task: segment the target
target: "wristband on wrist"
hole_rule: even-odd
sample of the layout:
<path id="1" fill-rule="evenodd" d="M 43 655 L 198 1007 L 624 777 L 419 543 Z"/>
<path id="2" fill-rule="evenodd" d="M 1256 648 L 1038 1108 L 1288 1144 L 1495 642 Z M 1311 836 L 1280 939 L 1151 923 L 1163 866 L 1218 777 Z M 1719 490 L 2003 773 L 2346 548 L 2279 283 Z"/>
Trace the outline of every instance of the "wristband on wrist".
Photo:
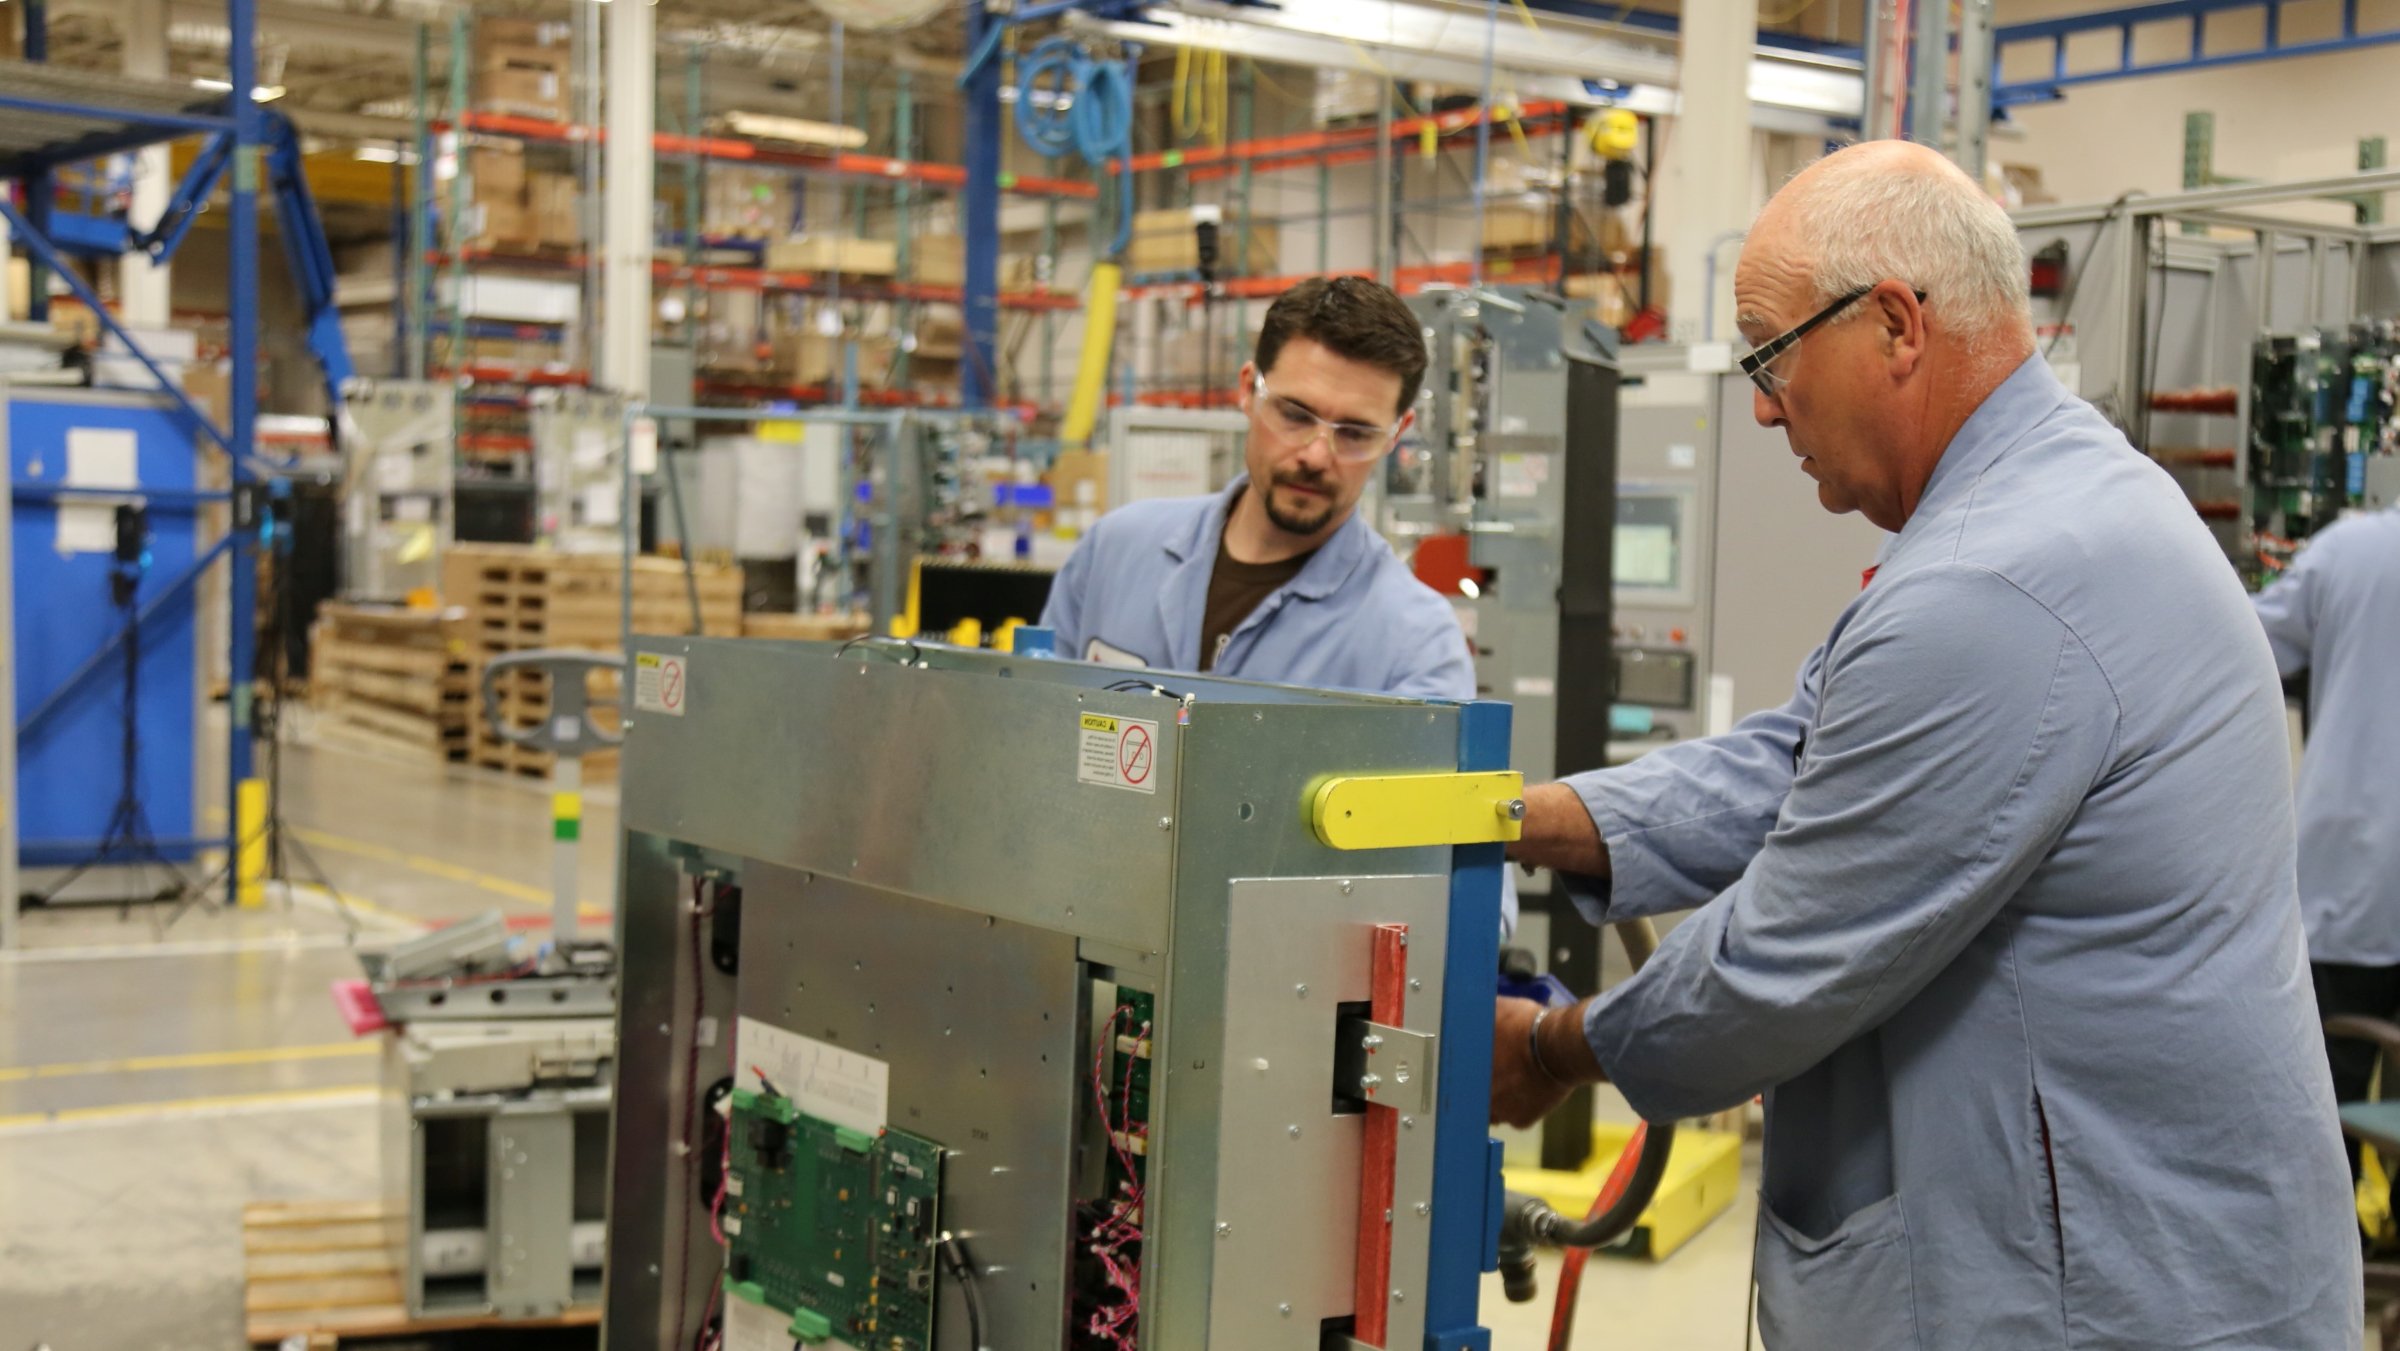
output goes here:
<path id="1" fill-rule="evenodd" d="M 1535 1068 L 1555 1085 L 1562 1087 L 1573 1087 L 1570 1081 L 1556 1074 L 1547 1064 L 1541 1049 L 1540 1032 L 1546 1018 L 1556 1011 L 1555 1006 L 1544 1006 L 1537 1014 L 1529 1029 L 1529 1053 Z"/>

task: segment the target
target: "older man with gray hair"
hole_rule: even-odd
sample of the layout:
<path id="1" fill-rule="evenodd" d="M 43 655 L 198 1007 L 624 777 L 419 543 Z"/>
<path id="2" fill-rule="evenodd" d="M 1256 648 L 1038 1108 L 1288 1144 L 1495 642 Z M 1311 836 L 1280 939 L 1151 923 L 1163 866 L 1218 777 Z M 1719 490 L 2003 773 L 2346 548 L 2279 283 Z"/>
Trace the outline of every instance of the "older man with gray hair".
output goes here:
<path id="1" fill-rule="evenodd" d="M 1716 736 L 1531 792 L 1521 859 L 1559 869 L 1596 922 L 1698 906 L 1635 978 L 1568 1011 L 1502 1000 L 1495 1044 L 1494 1117 L 1522 1125 L 1549 1111 L 1572 1085 L 1607 1078 L 1654 1120 L 1718 1111 L 1764 1093 L 1768 1125 L 1756 1267 L 1766 1344 L 1775 1351 L 2068 1347 L 2354 1351 L 2362 1333 L 2358 1241 L 2300 927 L 2286 741 L 2274 661 L 2230 569 L 2176 486 L 2034 356 L 2024 258 L 2008 219 L 1955 168 L 1925 148 L 1885 141 L 1829 155 L 1776 194 L 1747 238 L 1734 283 L 1759 422 L 1783 429 L 1826 510 L 1858 512 L 1893 534 L 1868 582 L 1800 672 L 1791 702 Z"/>

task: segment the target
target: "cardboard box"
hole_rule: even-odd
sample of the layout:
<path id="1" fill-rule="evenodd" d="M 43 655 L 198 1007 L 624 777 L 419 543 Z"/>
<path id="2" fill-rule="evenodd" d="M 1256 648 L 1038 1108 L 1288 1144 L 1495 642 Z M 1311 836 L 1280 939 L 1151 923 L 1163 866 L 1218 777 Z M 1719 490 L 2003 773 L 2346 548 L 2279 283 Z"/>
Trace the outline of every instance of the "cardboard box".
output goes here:
<path id="1" fill-rule="evenodd" d="M 1187 207 L 1137 213 L 1127 255 L 1127 271 L 1137 275 L 1195 272 L 1199 266 L 1197 237 L 1191 212 Z M 1240 248 L 1239 227 L 1220 225 L 1218 275 L 1222 277 L 1275 275 L 1278 270 L 1279 230 L 1271 224 L 1253 223 L 1250 227 L 1247 261 L 1237 257 Z"/>
<path id="2" fill-rule="evenodd" d="M 778 335 L 773 344 L 773 377 L 784 384 L 804 386 L 831 386 L 839 383 L 842 375 L 842 340 L 813 332 L 786 332 Z M 898 345 L 889 336 L 858 339 L 858 374 L 861 388 L 882 388 Z"/>
<path id="3" fill-rule="evenodd" d="M 1555 229 L 1553 206 L 1545 199 L 1535 198 L 1486 203 L 1482 229 L 1482 247 L 1487 251 L 1546 250 L 1552 248 Z M 1570 212 L 1569 247 L 1576 250 L 1603 252 L 1626 246 L 1621 224 L 1612 212 L 1595 213 L 1587 209 Z M 1610 237 L 1612 224 L 1616 228 L 1614 241 Z"/>
<path id="4" fill-rule="evenodd" d="M 522 199 L 527 185 L 526 157 L 521 145 L 504 144 L 493 146 L 479 146 L 467 151 L 466 169 L 478 201 L 506 201 Z"/>
<path id="5" fill-rule="evenodd" d="M 954 310 L 927 311 L 919 319 L 916 330 L 916 343 L 913 354 L 917 358 L 938 361 L 955 361 L 963 356 L 966 337 L 963 316 Z"/>
<path id="6" fill-rule="evenodd" d="M 474 34 L 479 47 L 566 47 L 571 40 L 571 27 L 567 22 L 514 18 L 480 18 L 475 22 Z"/>
<path id="7" fill-rule="evenodd" d="M 182 387 L 187 395 L 221 428 L 229 422 L 231 383 L 229 371 L 218 362 L 192 364 L 183 372 Z"/>
<path id="8" fill-rule="evenodd" d="M 484 110 L 552 121 L 567 121 L 568 82 L 561 71 L 552 71 L 506 68 L 485 71 L 478 77 L 480 105 Z"/>
<path id="9" fill-rule="evenodd" d="M 771 243 L 766 253 L 765 267 L 772 271 L 830 272 L 856 276 L 894 276 L 897 271 L 897 244 L 892 241 L 867 240 L 835 235 L 807 235 Z"/>
<path id="10" fill-rule="evenodd" d="M 514 71 L 551 74 L 564 78 L 569 74 L 569 52 L 564 46 L 551 46 L 485 42 L 478 44 L 476 55 L 477 71 L 484 75 Z"/>
<path id="11" fill-rule="evenodd" d="M 1052 488 L 1058 511 L 1076 528 L 1088 528 L 1091 518 L 1108 509 L 1109 462 L 1107 452 L 1069 449 L 1057 454 L 1046 477 Z"/>
<path id="12" fill-rule="evenodd" d="M 542 243 L 570 247 L 580 242 L 582 233 L 580 213 L 581 191 L 575 175 L 537 171 L 529 177 L 527 201 L 529 224 L 534 238 Z"/>
<path id="13" fill-rule="evenodd" d="M 521 200 L 501 199 L 483 199 L 476 202 L 472 209 L 475 226 L 474 238 L 477 246 L 487 247 L 531 241 L 529 213 Z"/>
<path id="14" fill-rule="evenodd" d="M 930 286 L 957 287 L 964 285 L 965 258 L 963 236 L 953 234 L 921 234 L 911 244 L 911 269 L 915 283 Z"/>

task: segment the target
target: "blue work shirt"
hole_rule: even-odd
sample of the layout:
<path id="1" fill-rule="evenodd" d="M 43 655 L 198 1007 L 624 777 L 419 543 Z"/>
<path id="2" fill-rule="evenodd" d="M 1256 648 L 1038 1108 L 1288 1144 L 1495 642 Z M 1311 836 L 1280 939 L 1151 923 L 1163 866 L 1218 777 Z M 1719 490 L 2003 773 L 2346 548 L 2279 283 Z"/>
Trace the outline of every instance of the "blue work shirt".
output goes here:
<path id="1" fill-rule="evenodd" d="M 1765 1342 L 1776 1351 L 2075 1348 L 2354 1351 L 2362 1331 L 2359 1239 L 2302 941 L 2282 702 L 2271 656 L 2232 571 L 2172 480 L 2032 358 L 1983 402 L 1947 447 L 1915 512 L 1801 673 L 1791 702 L 1711 737 L 1573 780 L 1609 847 L 1614 888 L 1577 897 L 1596 920 L 1700 905 L 1634 978 L 1594 1002 L 1585 1031 L 1601 1065 L 1642 1115 L 1660 1120 L 1711 1112 L 1766 1094 L 1767 1130 L 1757 1268 Z"/>
<path id="2" fill-rule="evenodd" d="M 2281 577 L 2253 600 L 2279 667 L 2286 676 L 2309 670 L 2310 729 L 2297 784 L 2299 894 L 2311 958 L 2321 962 L 2370 966 L 2400 965 L 2400 704 L 2392 697 L 2400 691 L 2400 507 L 2345 518 L 2315 536 Z"/>
<path id="3" fill-rule="evenodd" d="M 1355 512 L 1288 582 L 1266 598 L 1234 629 L 1210 674 L 1228 678 L 1420 698 L 1472 701 L 1476 694 L 1471 652 L 1451 604 L 1417 579 L 1361 516 Z M 1198 672 L 1204 609 L 1227 515 L 1248 481 L 1243 476 L 1217 495 L 1136 502 L 1104 515 L 1078 545 L 1054 583 L 1041 622 L 1055 631 L 1060 656 L 1109 664 Z"/>

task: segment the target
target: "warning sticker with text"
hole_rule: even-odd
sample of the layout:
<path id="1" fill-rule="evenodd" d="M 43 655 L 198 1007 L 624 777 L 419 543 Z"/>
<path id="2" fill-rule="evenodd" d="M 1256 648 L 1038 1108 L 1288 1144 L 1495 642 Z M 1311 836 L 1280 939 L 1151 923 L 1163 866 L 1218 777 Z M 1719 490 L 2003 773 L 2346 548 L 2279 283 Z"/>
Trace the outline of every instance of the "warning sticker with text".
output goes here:
<path id="1" fill-rule="evenodd" d="M 635 707 L 637 711 L 679 716 L 684 715 L 687 696 L 686 658 L 646 652 L 635 655 Z"/>
<path id="2" fill-rule="evenodd" d="M 1078 780 L 1084 783 L 1155 794 L 1156 790 L 1158 722 L 1087 713 L 1080 715 L 1079 728 Z"/>

